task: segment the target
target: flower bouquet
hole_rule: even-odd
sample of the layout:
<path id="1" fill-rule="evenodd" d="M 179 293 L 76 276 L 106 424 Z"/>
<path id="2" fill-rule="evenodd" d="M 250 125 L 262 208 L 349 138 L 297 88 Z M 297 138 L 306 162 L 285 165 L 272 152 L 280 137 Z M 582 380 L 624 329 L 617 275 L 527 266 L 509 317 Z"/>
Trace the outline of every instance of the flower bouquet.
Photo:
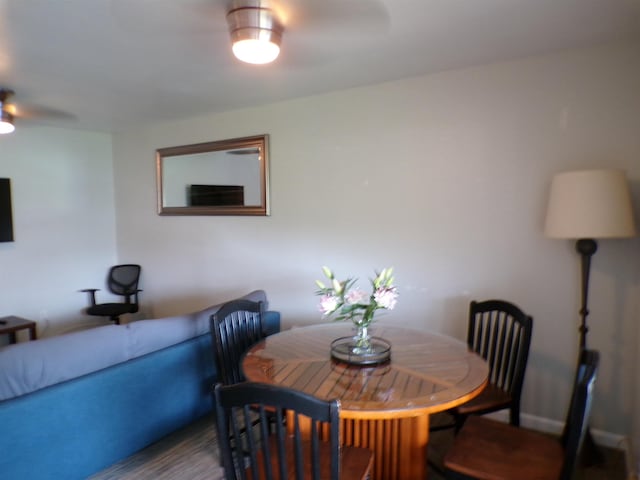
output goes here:
<path id="1" fill-rule="evenodd" d="M 356 286 L 357 279 L 351 278 L 341 281 L 336 278 L 332 270 L 325 266 L 321 268 L 329 281 L 327 286 L 323 281 L 315 280 L 319 290 L 315 293 L 321 297 L 318 308 L 326 318 L 332 316 L 335 321 L 350 320 L 358 330 L 355 337 L 356 345 L 361 351 L 368 351 L 370 347 L 368 328 L 374 319 L 374 315 L 377 310 L 392 310 L 397 303 L 398 293 L 397 289 L 394 285 L 393 268 L 385 268 L 376 274 L 375 278 L 371 279 L 372 292 L 368 293 Z"/>

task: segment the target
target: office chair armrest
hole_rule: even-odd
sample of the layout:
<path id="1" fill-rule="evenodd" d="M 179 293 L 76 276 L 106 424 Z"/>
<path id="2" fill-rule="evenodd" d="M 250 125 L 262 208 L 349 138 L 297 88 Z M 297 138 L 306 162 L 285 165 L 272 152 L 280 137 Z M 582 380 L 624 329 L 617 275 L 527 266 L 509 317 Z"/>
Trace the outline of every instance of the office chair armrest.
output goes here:
<path id="1" fill-rule="evenodd" d="M 85 292 L 89 294 L 89 298 L 91 306 L 95 306 L 96 305 L 95 292 L 101 290 L 99 289 L 83 289 L 79 291 L 81 292 Z"/>
<path id="2" fill-rule="evenodd" d="M 137 289 L 131 293 L 127 294 L 124 295 L 126 304 L 131 304 L 131 298 L 133 295 L 134 299 L 134 304 L 138 304 L 138 293 L 144 291 L 141 289 Z"/>

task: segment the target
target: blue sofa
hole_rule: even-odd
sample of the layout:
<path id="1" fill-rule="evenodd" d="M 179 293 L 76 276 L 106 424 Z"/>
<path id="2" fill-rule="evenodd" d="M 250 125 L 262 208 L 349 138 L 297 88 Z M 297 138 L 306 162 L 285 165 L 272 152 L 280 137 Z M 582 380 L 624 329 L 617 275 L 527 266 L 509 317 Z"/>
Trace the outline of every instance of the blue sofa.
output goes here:
<path id="1" fill-rule="evenodd" d="M 0 478 L 6 480 L 83 479 L 109 466 L 206 414 L 212 409 L 211 387 L 217 378 L 209 332 L 209 318 L 222 304 L 191 314 L 159 319 L 137 321 L 124 325 L 110 325 L 0 348 Z M 278 312 L 266 311 L 265 327 L 269 335 L 280 330 L 280 316 Z M 265 292 L 258 290 L 241 297 L 256 301 L 267 301 Z"/>

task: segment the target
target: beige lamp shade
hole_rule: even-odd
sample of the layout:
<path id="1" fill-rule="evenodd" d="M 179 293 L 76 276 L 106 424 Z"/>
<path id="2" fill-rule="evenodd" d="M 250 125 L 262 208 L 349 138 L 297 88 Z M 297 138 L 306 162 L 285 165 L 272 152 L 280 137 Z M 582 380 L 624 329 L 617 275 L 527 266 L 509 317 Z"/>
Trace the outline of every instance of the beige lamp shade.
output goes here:
<path id="1" fill-rule="evenodd" d="M 612 169 L 595 169 L 559 173 L 552 179 L 545 225 L 545 235 L 554 238 L 583 239 L 614 238 L 631 237 L 635 235 L 635 229 L 632 204 L 627 180 L 623 171 Z"/>

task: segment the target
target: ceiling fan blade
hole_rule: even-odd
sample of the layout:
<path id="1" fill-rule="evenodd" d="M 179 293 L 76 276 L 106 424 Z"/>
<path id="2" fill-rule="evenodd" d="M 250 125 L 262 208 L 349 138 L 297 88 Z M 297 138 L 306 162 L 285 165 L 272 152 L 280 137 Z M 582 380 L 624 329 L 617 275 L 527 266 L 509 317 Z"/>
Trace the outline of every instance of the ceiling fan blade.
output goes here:
<path id="1" fill-rule="evenodd" d="M 0 105 L 4 105 L 8 102 L 9 102 L 14 93 L 14 91 L 8 88 L 0 88 Z"/>
<path id="2" fill-rule="evenodd" d="M 115 22 L 117 26 L 127 32 L 158 35 L 165 35 L 205 34 L 219 31 L 221 24 L 226 30 L 226 6 L 224 0 L 186 0 L 167 2 L 163 2 L 162 8 L 155 8 L 159 0 L 111 0 L 111 11 Z"/>
<path id="3" fill-rule="evenodd" d="M 77 118 L 74 114 L 54 108 L 34 105 L 25 105 L 19 102 L 15 102 L 14 98 L 15 92 L 7 88 L 0 88 L 0 105 L 4 111 L 8 112 L 16 118 L 20 119 L 35 120 L 76 120 Z"/>
<path id="4" fill-rule="evenodd" d="M 43 106 L 29 105 L 18 104 L 12 104 L 14 111 L 14 116 L 20 119 L 35 120 L 75 120 L 77 119 L 76 115 L 70 113 L 62 110 Z"/>
<path id="5" fill-rule="evenodd" d="M 111 0 L 111 11 L 117 26 L 125 31 L 159 35 L 200 34 L 214 33 L 227 30 L 226 15 L 229 9 L 244 6 L 262 6 L 273 9 L 282 20 L 286 30 L 314 29 L 324 31 L 328 36 L 338 29 L 350 34 L 388 28 L 390 22 L 387 8 L 381 0 L 185 0 L 169 2 L 163 2 L 163 8 L 154 8 L 159 0 Z"/>
<path id="6" fill-rule="evenodd" d="M 386 35 L 391 27 L 390 17 L 385 5 L 378 0 L 325 0 L 320 2 L 311 0 L 282 0 L 287 3 L 284 10 L 294 12 L 289 16 L 285 15 L 285 30 L 283 36 L 281 62 L 293 68 L 320 66 L 330 62 L 338 62 L 350 53 L 368 45 L 372 37 Z M 324 46 L 328 40 L 341 46 L 331 52 Z"/>
<path id="7" fill-rule="evenodd" d="M 327 35 L 331 35 L 334 31 L 342 31 L 346 34 L 353 35 L 363 31 L 388 30 L 390 23 L 390 17 L 386 6 L 379 0 L 282 0 L 285 18 L 285 28 L 297 30 L 302 29 L 308 30 L 310 29 L 322 31 Z"/>

